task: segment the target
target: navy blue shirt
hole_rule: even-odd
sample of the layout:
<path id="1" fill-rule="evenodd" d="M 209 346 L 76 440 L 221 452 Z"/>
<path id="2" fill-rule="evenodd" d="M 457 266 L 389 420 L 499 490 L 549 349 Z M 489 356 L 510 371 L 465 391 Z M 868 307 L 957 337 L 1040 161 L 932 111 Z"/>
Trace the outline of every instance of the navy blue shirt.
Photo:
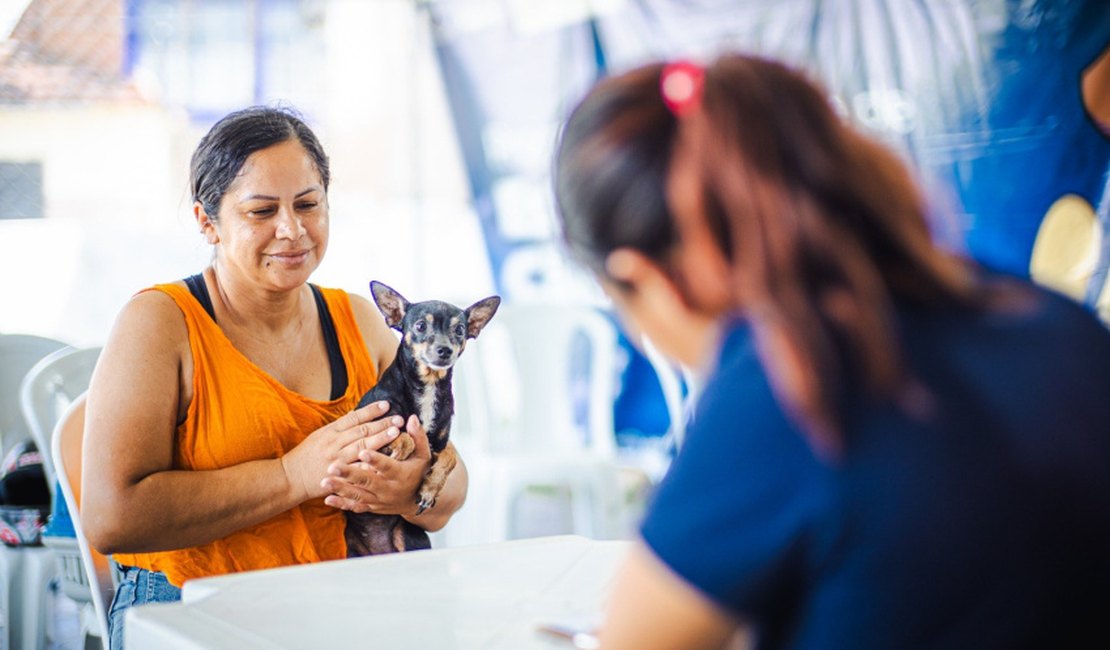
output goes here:
<path id="1" fill-rule="evenodd" d="M 655 496 L 641 531 L 647 544 L 676 573 L 731 613 L 755 625 L 760 648 L 1010 648 L 1110 647 L 1110 333 L 1088 312 L 1060 296 L 1033 289 L 1034 305 L 1018 314 L 901 311 L 901 333 L 909 365 L 932 396 L 928 417 L 911 416 L 894 406 L 858 400 L 847 408 L 844 449 L 838 461 L 819 460 L 775 401 L 746 326 L 738 325 L 726 336 L 715 377 L 709 382 L 683 446 Z"/>

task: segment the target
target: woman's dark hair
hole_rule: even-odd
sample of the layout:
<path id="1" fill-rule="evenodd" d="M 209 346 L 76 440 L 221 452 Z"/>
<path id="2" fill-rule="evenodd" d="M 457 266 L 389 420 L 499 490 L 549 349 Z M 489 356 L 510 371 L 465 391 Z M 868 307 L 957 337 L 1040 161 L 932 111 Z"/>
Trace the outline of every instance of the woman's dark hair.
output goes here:
<path id="1" fill-rule="evenodd" d="M 602 275 L 607 254 L 622 246 L 637 249 L 666 267 L 666 253 L 684 234 L 707 228 L 732 268 L 730 291 L 740 314 L 750 322 L 763 364 L 777 396 L 819 451 L 836 451 L 842 441 L 842 397 L 853 384 L 880 398 L 900 399 L 913 391 L 910 373 L 905 369 L 894 314 L 894 304 L 976 306 L 980 289 L 967 264 L 934 245 L 927 222 L 925 203 L 907 168 L 894 153 L 852 128 L 833 111 L 823 91 L 802 74 L 776 62 L 750 56 L 726 54 L 705 68 L 699 103 L 677 118 L 671 115 L 660 94 L 662 65 L 649 65 L 599 83 L 575 109 L 565 127 L 556 158 L 555 189 L 564 238 L 574 257 Z M 693 166 L 706 211 L 699 215 L 676 214 L 673 222 L 666 207 L 667 176 L 676 164 Z"/>
<path id="2" fill-rule="evenodd" d="M 599 83 L 575 110 L 565 125 L 555 157 L 554 181 L 557 212 L 561 217 L 562 235 L 570 255 L 599 276 L 606 277 L 605 260 L 612 250 L 625 247 L 641 251 L 661 263 L 677 242 L 676 226 L 666 204 L 665 182 L 678 123 L 657 96 L 660 66 L 650 66 Z"/>
<path id="3" fill-rule="evenodd" d="M 295 138 L 310 155 L 319 174 L 326 193 L 330 179 L 328 158 L 314 133 L 296 113 L 290 109 L 261 106 L 254 106 L 231 113 L 217 122 L 201 140 L 192 156 L 190 174 L 190 186 L 194 201 L 200 202 L 212 221 L 217 220 L 220 203 L 248 157 L 255 152 Z"/>

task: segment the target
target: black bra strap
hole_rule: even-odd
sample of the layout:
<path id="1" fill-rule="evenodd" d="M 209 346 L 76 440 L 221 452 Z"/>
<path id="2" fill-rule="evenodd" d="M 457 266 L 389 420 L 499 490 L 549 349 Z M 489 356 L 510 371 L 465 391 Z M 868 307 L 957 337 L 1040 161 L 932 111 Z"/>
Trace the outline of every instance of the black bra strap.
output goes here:
<path id="1" fill-rule="evenodd" d="M 321 290 L 316 285 L 310 284 L 317 306 L 331 370 L 332 400 L 338 399 L 347 391 L 348 379 L 346 365 L 341 352 L 334 323 Z"/>
<path id="2" fill-rule="evenodd" d="M 185 278 L 185 282 L 194 298 L 198 301 L 214 322 L 216 322 L 213 305 L 202 273 Z"/>
<path id="3" fill-rule="evenodd" d="M 336 400 L 346 392 L 348 385 L 348 377 L 345 361 L 342 355 L 334 323 L 322 293 L 316 285 L 310 284 L 316 304 L 331 370 L 331 399 Z M 188 277 L 184 280 L 190 292 L 212 319 L 216 323 L 215 311 L 202 273 Z"/>

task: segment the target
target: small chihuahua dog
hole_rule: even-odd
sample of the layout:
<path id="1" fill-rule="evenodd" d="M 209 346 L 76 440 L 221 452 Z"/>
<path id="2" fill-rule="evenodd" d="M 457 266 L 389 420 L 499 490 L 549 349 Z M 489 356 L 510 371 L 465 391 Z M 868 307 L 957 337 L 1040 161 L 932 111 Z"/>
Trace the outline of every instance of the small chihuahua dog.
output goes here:
<path id="1" fill-rule="evenodd" d="M 406 418 L 415 413 L 426 430 L 431 452 L 432 463 L 417 493 L 418 514 L 433 506 L 457 460 L 454 446 L 448 446 L 449 432 L 454 410 L 452 387 L 453 366 L 464 349 L 468 339 L 476 338 L 494 315 L 500 303 L 500 297 L 492 296 L 479 301 L 465 309 L 440 301 L 409 302 L 396 291 L 375 280 L 370 285 L 371 292 L 388 325 L 400 331 L 402 336 L 394 362 L 382 373 L 377 384 L 360 399 L 359 407 L 381 400 L 390 402 L 389 412 Z M 347 512 L 346 538 L 349 557 L 431 548 L 427 532 L 398 515 Z M 403 431 L 394 441 L 379 451 L 401 461 L 408 458 L 416 447 L 412 436 Z"/>

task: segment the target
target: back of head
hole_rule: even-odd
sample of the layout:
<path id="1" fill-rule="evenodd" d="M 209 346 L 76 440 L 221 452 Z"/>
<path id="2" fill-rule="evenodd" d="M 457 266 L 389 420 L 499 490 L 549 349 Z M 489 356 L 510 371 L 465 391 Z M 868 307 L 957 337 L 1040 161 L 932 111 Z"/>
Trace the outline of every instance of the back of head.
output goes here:
<path id="1" fill-rule="evenodd" d="M 190 174 L 190 188 L 195 202 L 201 203 L 211 219 L 217 219 L 219 212 L 219 206 L 227 190 L 239 173 L 248 157 L 255 152 L 292 139 L 297 140 L 307 151 L 320 175 L 325 192 L 329 186 L 330 174 L 328 158 L 315 134 L 296 113 L 288 109 L 263 106 L 254 106 L 231 113 L 217 122 L 200 141 L 192 156 Z"/>
<path id="2" fill-rule="evenodd" d="M 565 238 L 574 255 L 602 274 L 605 256 L 619 246 L 635 247 L 665 266 L 667 252 L 682 241 L 711 238 L 731 270 L 726 282 L 737 312 L 750 322 L 775 393 L 817 446 L 836 449 L 840 431 L 838 405 L 844 389 L 857 383 L 879 396 L 891 397 L 907 383 L 894 324 L 895 303 L 970 305 L 974 302 L 975 282 L 965 263 L 942 251 L 932 242 L 924 201 L 908 169 L 895 154 L 850 126 L 832 108 L 823 90 L 798 71 L 771 60 L 736 54 L 720 57 L 704 68 L 687 64 L 681 73 L 697 75 L 694 93 L 680 107 L 664 101 L 665 88 L 676 66 L 652 65 L 600 82 L 570 115 L 558 152 L 555 190 Z M 680 172 L 694 178 L 695 202 L 666 194 L 667 182 Z"/>
<path id="3" fill-rule="evenodd" d="M 662 260 L 678 240 L 676 228 L 666 203 L 665 186 L 677 123 L 658 96 L 660 66 L 654 64 L 599 83 L 572 113 L 564 128 L 556 154 L 554 174 L 555 196 L 564 240 L 573 258 L 604 278 L 605 258 L 615 249 L 626 247 L 641 251 L 653 259 Z"/>
<path id="4" fill-rule="evenodd" d="M 676 213 L 682 229 L 723 226 L 737 271 L 734 280 L 743 284 L 744 303 L 773 301 L 782 274 L 797 275 L 802 283 L 830 286 L 853 281 L 834 273 L 852 274 L 851 261 L 864 260 L 884 295 L 912 300 L 929 300 L 959 293 L 964 269 L 946 264 L 951 259 L 934 246 L 926 219 L 926 204 L 905 164 L 892 151 L 860 132 L 834 111 L 823 89 L 800 72 L 778 62 L 749 56 L 727 55 L 706 68 L 700 107 L 681 120 L 679 151 L 688 152 L 682 159 L 695 167 L 710 214 L 702 216 Z"/>

